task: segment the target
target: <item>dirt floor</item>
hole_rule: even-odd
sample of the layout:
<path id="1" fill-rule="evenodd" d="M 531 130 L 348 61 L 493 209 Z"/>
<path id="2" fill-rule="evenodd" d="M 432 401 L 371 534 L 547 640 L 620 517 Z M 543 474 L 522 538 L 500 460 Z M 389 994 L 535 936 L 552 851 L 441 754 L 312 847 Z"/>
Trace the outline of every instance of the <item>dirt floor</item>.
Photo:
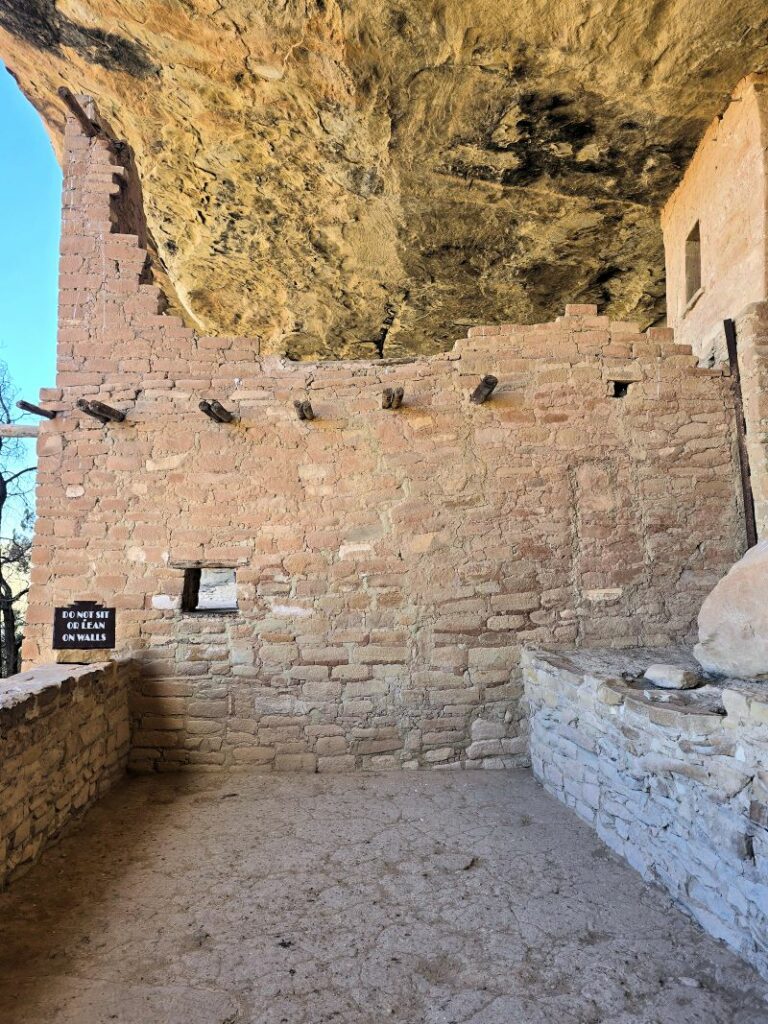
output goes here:
<path id="1" fill-rule="evenodd" d="M 542 791 L 527 772 L 398 773 L 371 775 L 220 775 L 135 778 L 121 785 L 29 873 L 0 897 L 0 1022 L 11 1024 L 383 1024 L 767 1024 L 768 984 L 670 905 L 670 901 L 615 858 L 578 819 Z"/>

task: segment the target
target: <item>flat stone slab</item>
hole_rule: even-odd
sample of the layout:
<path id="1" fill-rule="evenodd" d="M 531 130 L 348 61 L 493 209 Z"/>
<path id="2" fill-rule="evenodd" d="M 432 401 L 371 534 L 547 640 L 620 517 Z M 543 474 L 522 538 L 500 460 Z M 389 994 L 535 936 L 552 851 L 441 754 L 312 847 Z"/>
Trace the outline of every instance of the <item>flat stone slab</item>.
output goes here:
<path id="1" fill-rule="evenodd" d="M 704 682 L 699 674 L 688 670 L 678 665 L 673 665 L 662 663 L 650 664 L 643 677 L 658 687 L 670 689 L 689 689 L 701 686 Z"/>
<path id="2" fill-rule="evenodd" d="M 0 1005 L 4 1024 L 150 1024 L 423 1024 L 764 1024 L 768 1018 L 768 985 L 609 852 L 588 827 L 543 791 L 528 772 L 447 772 L 325 776 L 249 774 L 136 778 L 118 787 L 89 813 L 81 829 L 47 852 L 40 864 L 0 897 Z"/>
<path id="3" fill-rule="evenodd" d="M 690 648 L 678 646 L 676 647 L 635 647 L 620 649 L 596 648 L 586 648 L 563 650 L 555 650 L 537 649 L 533 653 L 573 673 L 580 678 L 586 673 L 597 676 L 632 677 L 641 679 L 646 669 L 653 663 L 661 663 L 701 674 L 701 669 Z"/>

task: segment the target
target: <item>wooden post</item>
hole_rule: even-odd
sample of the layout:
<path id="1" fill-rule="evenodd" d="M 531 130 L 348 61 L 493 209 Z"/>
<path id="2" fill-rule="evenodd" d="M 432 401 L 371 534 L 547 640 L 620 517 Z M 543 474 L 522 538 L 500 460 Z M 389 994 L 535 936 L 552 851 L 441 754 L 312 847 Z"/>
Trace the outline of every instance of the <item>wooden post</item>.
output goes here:
<path id="1" fill-rule="evenodd" d="M 225 409 L 221 403 L 216 400 L 210 401 L 202 399 L 199 403 L 199 409 L 215 422 L 222 423 L 228 423 L 235 422 L 237 418 L 234 414 Z"/>
<path id="2" fill-rule="evenodd" d="M 37 438 L 39 434 L 39 428 L 38 424 L 0 424 L 0 437 L 17 438 Z"/>
<path id="3" fill-rule="evenodd" d="M 485 375 L 470 397 L 470 401 L 475 404 L 483 404 L 490 398 L 493 391 L 498 383 L 498 379 L 492 375 Z"/>
<path id="4" fill-rule="evenodd" d="M 398 409 L 401 407 L 404 395 L 404 390 L 401 386 L 395 389 L 389 388 L 385 389 L 382 396 L 382 408 L 387 409 Z"/>
<path id="5" fill-rule="evenodd" d="M 314 419 L 315 415 L 310 402 L 307 400 L 302 401 L 298 400 L 294 400 L 294 405 L 297 415 L 300 420 L 305 420 L 310 421 Z"/>
<path id="6" fill-rule="evenodd" d="M 223 423 L 231 423 L 236 421 L 237 417 L 223 406 L 217 399 L 210 402 L 210 408 L 216 418 Z"/>
<path id="7" fill-rule="evenodd" d="M 103 423 L 114 422 L 124 422 L 126 414 L 123 412 L 96 400 L 89 400 L 81 399 L 76 402 L 78 408 L 88 415 L 99 420 Z"/>
<path id="8" fill-rule="evenodd" d="M 125 412 L 116 409 L 97 400 L 91 400 L 90 405 L 92 412 L 101 417 L 106 421 L 121 422 L 125 420 L 126 416 Z"/>
<path id="9" fill-rule="evenodd" d="M 751 474 L 746 439 L 746 424 L 743 406 L 743 399 L 739 368 L 736 329 L 733 319 L 725 319 L 724 326 L 733 389 L 738 450 L 747 542 L 749 549 L 758 543 L 753 493 L 751 483 Z"/>
<path id="10" fill-rule="evenodd" d="M 56 413 L 42 408 L 32 403 L 27 402 L 23 400 L 19 400 L 16 404 L 17 408 L 22 410 L 51 420 L 56 418 Z"/>

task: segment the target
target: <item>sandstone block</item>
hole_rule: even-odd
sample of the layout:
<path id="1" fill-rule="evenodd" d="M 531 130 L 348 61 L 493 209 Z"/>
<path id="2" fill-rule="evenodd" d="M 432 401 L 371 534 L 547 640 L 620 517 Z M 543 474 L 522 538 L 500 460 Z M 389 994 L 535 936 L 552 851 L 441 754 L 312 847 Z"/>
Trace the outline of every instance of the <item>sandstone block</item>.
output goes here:
<path id="1" fill-rule="evenodd" d="M 390 770 L 398 767 L 398 761 L 396 757 L 392 755 L 378 755 L 369 758 L 363 762 L 364 769 L 371 770 Z"/>
<path id="2" fill-rule="evenodd" d="M 599 313 L 597 305 L 580 303 L 571 303 L 565 305 L 565 317 L 586 316 L 595 316 Z"/>
<path id="3" fill-rule="evenodd" d="M 303 696 L 309 701 L 335 701 L 340 697 L 343 685 L 339 682 L 324 680 L 322 681 L 310 681 L 303 684 L 302 691 Z"/>
<path id="4" fill-rule="evenodd" d="M 644 672 L 644 677 L 655 685 L 666 689 L 688 689 L 700 686 L 703 682 L 696 673 L 681 666 L 669 664 L 653 664 Z"/>
<path id="5" fill-rule="evenodd" d="M 355 767 L 355 757 L 352 755 L 343 755 L 339 756 L 318 756 L 317 767 L 317 772 L 342 771 L 352 771 Z"/>
<path id="6" fill-rule="evenodd" d="M 290 668 L 289 677 L 293 680 L 308 682 L 323 682 L 328 679 L 329 671 L 328 667 L 324 665 L 303 665 Z M 340 688 L 340 683 L 335 685 Z"/>
<path id="7" fill-rule="evenodd" d="M 741 678 L 756 678 L 768 676 L 768 541 L 762 541 L 746 553 L 729 571 L 704 601 L 698 618 L 699 642 L 694 649 L 694 655 L 702 666 L 708 671 Z"/>
<path id="8" fill-rule="evenodd" d="M 385 679 L 371 679 L 358 682 L 349 682 L 344 685 L 344 694 L 345 700 L 352 700 L 364 697 L 375 696 L 386 694 L 389 690 L 389 685 Z"/>
<path id="9" fill-rule="evenodd" d="M 483 740 L 472 742 L 466 751 L 467 757 L 472 760 L 484 757 L 501 755 L 502 751 L 501 741 L 498 739 L 491 739 L 489 740 Z"/>
<path id="10" fill-rule="evenodd" d="M 345 753 L 347 748 L 347 739 L 343 736 L 329 736 L 319 738 L 316 743 L 316 751 L 318 755 L 327 756 Z"/>
<path id="11" fill-rule="evenodd" d="M 424 760 L 429 763 L 436 763 L 443 762 L 454 756 L 456 752 L 453 747 L 444 747 L 440 748 L 428 750 L 423 754 Z"/>
<path id="12" fill-rule="evenodd" d="M 501 747 L 504 754 L 514 755 L 518 755 L 526 753 L 528 749 L 528 742 L 526 736 L 515 736 L 517 737 L 501 738 Z"/>
<path id="13" fill-rule="evenodd" d="M 376 645 L 372 644 L 365 647 L 358 648 L 355 653 L 355 660 L 364 664 L 378 664 L 401 663 L 406 662 L 408 655 L 407 647 L 398 646 Z"/>
<path id="14" fill-rule="evenodd" d="M 314 771 L 316 767 L 316 758 L 314 754 L 278 754 L 275 760 L 275 767 L 277 771 Z"/>
<path id="15" fill-rule="evenodd" d="M 266 764 L 275 760 L 275 750 L 268 747 L 255 747 L 239 746 L 232 750 L 232 757 L 235 763 L 252 764 Z"/>
<path id="16" fill-rule="evenodd" d="M 505 727 L 503 723 L 492 721 L 485 719 L 479 718 L 472 722 L 471 729 L 471 737 L 473 741 L 499 739 L 505 735 Z"/>
<path id="17" fill-rule="evenodd" d="M 491 670 L 505 670 L 513 668 L 519 661 L 519 654 L 516 648 L 498 647 L 488 648 L 476 648 L 469 651 L 469 669 Z"/>
<path id="18" fill-rule="evenodd" d="M 404 746 L 402 740 L 396 738 L 391 738 L 364 740 L 360 740 L 355 743 L 355 752 L 359 754 L 378 754 L 400 749 Z"/>

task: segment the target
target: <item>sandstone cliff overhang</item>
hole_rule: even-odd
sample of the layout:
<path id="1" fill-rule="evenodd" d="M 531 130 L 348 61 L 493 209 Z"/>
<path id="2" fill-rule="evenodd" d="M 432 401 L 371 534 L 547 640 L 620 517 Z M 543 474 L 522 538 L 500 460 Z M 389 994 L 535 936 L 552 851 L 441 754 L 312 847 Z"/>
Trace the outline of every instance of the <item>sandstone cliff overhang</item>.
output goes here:
<path id="1" fill-rule="evenodd" d="M 421 5 L 413 0 L 286 0 L 187 0 L 165 4 L 152 0 L 4 0 L 0 5 L 0 54 L 58 140 L 64 113 L 55 91 L 63 84 L 97 98 L 100 110 L 131 146 L 141 175 L 157 272 L 165 271 L 187 323 L 209 333 L 259 336 L 264 351 L 285 351 L 297 357 L 361 356 L 443 351 L 474 322 L 548 320 L 573 297 L 598 303 L 613 317 L 639 319 L 644 326 L 664 318 L 663 258 L 657 211 L 679 178 L 703 130 L 744 73 L 765 66 L 768 11 L 754 0 L 724 8 L 716 3 L 609 4 L 456 0 Z"/>

